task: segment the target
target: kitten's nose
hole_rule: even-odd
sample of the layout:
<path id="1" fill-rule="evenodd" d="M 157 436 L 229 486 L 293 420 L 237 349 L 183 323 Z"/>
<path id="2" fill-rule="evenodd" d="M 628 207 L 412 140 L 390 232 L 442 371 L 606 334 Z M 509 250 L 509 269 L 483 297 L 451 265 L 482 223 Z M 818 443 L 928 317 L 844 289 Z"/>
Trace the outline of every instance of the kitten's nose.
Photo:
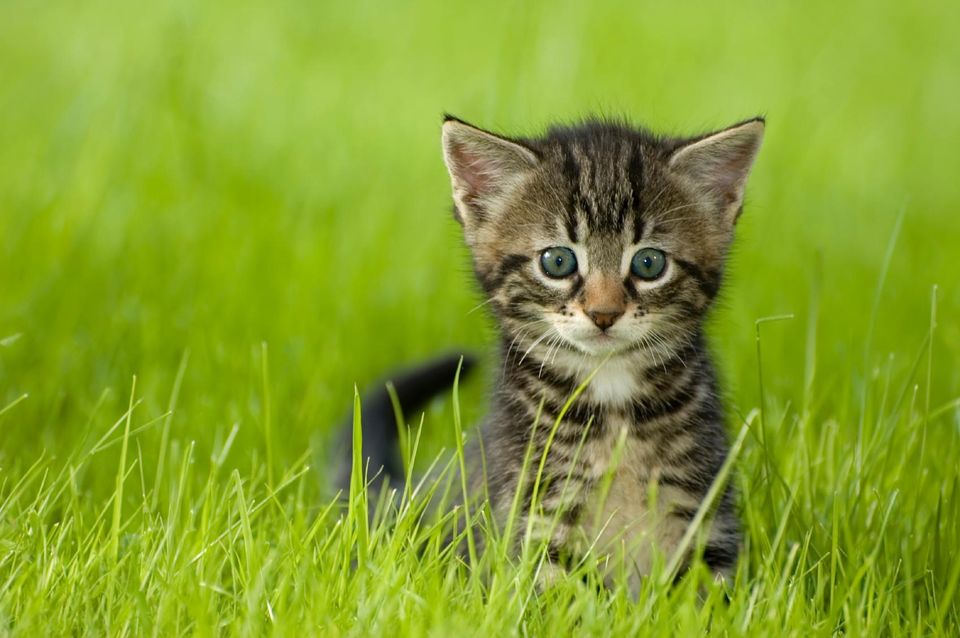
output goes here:
<path id="1" fill-rule="evenodd" d="M 600 329 L 604 331 L 613 326 L 617 319 L 623 315 L 624 311 L 620 309 L 610 309 L 590 310 L 587 314 L 591 319 Z"/>

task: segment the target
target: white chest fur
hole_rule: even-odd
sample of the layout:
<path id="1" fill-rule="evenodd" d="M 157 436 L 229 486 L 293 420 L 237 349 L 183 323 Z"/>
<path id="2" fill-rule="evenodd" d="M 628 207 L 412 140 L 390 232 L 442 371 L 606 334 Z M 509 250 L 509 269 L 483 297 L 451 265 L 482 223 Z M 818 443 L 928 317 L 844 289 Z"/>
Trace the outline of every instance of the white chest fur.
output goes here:
<path id="1" fill-rule="evenodd" d="M 564 374 L 574 377 L 579 383 L 591 378 L 583 397 L 592 403 L 613 407 L 621 407 L 633 400 L 645 390 L 640 386 L 637 375 L 645 362 L 637 356 L 617 356 L 601 362 L 587 362 L 578 355 L 557 357 L 554 363 Z"/>
<path id="2" fill-rule="evenodd" d="M 628 362 L 620 360 L 611 360 L 602 365 L 595 373 L 587 388 L 588 396 L 593 402 L 610 406 L 620 406 L 632 400 L 637 394 L 639 390 L 637 382 L 633 372 L 628 367 Z"/>

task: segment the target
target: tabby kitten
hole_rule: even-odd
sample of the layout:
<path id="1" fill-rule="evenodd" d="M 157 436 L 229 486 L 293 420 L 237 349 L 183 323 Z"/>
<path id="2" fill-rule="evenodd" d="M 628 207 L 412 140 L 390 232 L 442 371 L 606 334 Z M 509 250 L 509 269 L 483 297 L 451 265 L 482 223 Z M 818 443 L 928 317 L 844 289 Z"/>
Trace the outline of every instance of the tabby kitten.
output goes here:
<path id="1" fill-rule="evenodd" d="M 489 494 L 491 512 L 503 522 L 518 492 L 526 506 L 514 528 L 546 543 L 553 568 L 589 552 L 626 561 L 634 591 L 658 555 L 671 557 L 725 459 L 728 449 L 716 377 L 704 339 L 703 321 L 719 288 L 736 221 L 741 211 L 745 183 L 763 138 L 764 120 L 755 118 L 713 134 L 688 138 L 665 137 L 618 123 L 597 120 L 552 128 L 541 138 L 506 138 L 447 116 L 442 129 L 443 154 L 452 184 L 455 212 L 472 255 L 474 269 L 499 325 L 501 360 L 489 412 L 469 452 L 473 467 L 468 478 L 475 494 Z M 703 559 L 718 576 L 731 576 L 738 553 L 740 530 L 731 488 L 723 493 L 705 537 Z M 529 507 L 536 470 L 545 448 L 547 453 L 536 507 Z M 593 374 L 588 385 L 553 430 L 566 401 Z M 532 446 L 534 460 L 524 476 L 524 457 Z"/>

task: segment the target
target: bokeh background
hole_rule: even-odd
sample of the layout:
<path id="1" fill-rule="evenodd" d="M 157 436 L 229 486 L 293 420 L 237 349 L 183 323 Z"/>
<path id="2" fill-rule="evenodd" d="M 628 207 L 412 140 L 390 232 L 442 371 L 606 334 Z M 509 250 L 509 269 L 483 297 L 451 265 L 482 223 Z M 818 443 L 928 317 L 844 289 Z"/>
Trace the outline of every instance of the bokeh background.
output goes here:
<path id="1" fill-rule="evenodd" d="M 1 422 L 0 465 L 8 467 L 81 435 L 99 399 L 104 418 L 124 409 L 134 373 L 149 414 L 162 413 L 184 351 L 190 357 L 172 433 L 206 445 L 237 421 L 247 450 L 262 443 L 262 342 L 267 344 L 278 455 L 293 459 L 347 408 L 354 383 L 364 385 L 393 367 L 451 349 L 490 352 L 491 336 L 469 268 L 449 206 L 448 183 L 439 152 L 439 126 L 444 110 L 495 130 L 529 135 L 591 113 L 626 118 L 665 132 L 697 133 L 760 113 L 768 116 L 768 134 L 751 182 L 722 306 L 714 319 L 715 344 L 734 406 L 758 405 L 754 320 L 790 312 L 797 318 L 764 330 L 765 385 L 773 403 L 811 404 L 827 414 L 893 353 L 893 365 L 909 370 L 929 328 L 932 285 L 939 284 L 934 395 L 945 401 L 960 388 L 960 285 L 960 184 L 957 157 L 960 148 L 958 6 L 949 2 L 530 3 L 358 2 L 286 2 L 26 3 L 0 4 L 0 349 L 0 404 L 31 395 Z M 867 343 L 884 258 L 900 217 L 902 221 Z M 149 454 L 158 432 L 145 432 L 144 451 Z M 816 368 L 811 371 L 810 337 L 814 337 Z"/>
<path id="2" fill-rule="evenodd" d="M 321 480 L 328 433 L 351 404 L 354 384 L 366 385 L 389 370 L 452 349 L 493 355 L 491 327 L 472 279 L 451 207 L 439 136 L 444 111 L 500 132 L 530 135 L 589 114 L 622 117 L 664 132 L 697 133 L 763 113 L 768 134 L 750 183 L 722 302 L 710 327 L 735 426 L 737 417 L 760 405 L 761 377 L 769 432 L 806 426 L 838 455 L 810 461 L 821 468 L 844 465 L 843 450 L 861 455 L 858 438 L 895 403 L 921 414 L 941 405 L 920 453 L 901 463 L 896 480 L 878 473 L 864 483 L 864 495 L 904 490 L 889 556 L 924 543 L 912 536 L 910 517 L 937 508 L 937 490 L 955 480 L 960 421 L 954 400 L 960 393 L 960 117 L 960 3 L 947 1 L 540 2 L 234 1 L 79 2 L 0 1 L 0 410 L 0 441 L 0 471 L 11 486 L 41 456 L 55 468 L 125 413 L 136 374 L 135 451 L 150 474 L 169 436 L 168 477 L 191 440 L 201 467 L 238 425 L 227 464 L 243 473 L 269 459 L 277 474 L 309 452 Z M 118 446 L 113 446 L 71 479 L 92 512 L 113 492 Z M 451 444 L 449 400 L 429 409 L 426 450 Z M 806 493 L 804 511 L 828 521 L 829 471 Z M 488 367 L 463 390 L 466 418 L 481 414 Z M 762 325 L 762 372 L 758 367 L 755 321 L 785 313 L 795 318 Z M 174 415 L 149 425 L 169 409 L 178 371 L 183 370 Z M 769 453 L 788 464 L 792 451 L 773 438 Z M 757 528 L 776 527 L 775 515 L 758 514 Z M 857 509 L 869 530 L 873 515 Z"/>

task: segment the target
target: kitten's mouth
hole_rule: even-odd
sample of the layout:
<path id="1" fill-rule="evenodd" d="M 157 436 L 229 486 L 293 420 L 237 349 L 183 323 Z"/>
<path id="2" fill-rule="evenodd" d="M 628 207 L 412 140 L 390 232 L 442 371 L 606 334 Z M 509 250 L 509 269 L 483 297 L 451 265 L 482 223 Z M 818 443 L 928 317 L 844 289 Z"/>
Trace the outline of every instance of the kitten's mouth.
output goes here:
<path id="1" fill-rule="evenodd" d="M 600 356 L 624 350 L 630 345 L 622 339 L 605 331 L 596 331 L 598 332 L 575 339 L 570 340 L 575 347 L 588 355 Z"/>
<path id="2" fill-rule="evenodd" d="M 624 331 L 620 326 L 616 326 L 612 329 L 602 330 L 594 326 L 570 326 L 561 324 L 554 326 L 556 333 L 562 340 L 562 344 L 575 351 L 593 357 L 603 357 L 627 352 L 636 348 L 636 343 L 629 331 Z"/>

